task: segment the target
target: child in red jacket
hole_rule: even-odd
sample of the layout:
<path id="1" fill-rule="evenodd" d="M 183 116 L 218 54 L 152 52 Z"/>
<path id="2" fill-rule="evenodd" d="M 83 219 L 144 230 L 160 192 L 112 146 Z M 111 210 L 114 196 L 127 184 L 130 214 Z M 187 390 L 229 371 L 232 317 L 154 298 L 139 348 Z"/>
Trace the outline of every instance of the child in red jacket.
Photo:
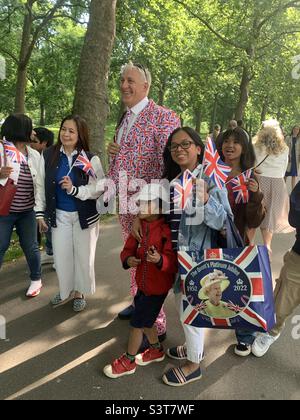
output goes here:
<path id="1" fill-rule="evenodd" d="M 131 235 L 128 239 L 121 254 L 124 269 L 137 268 L 136 279 L 138 290 L 134 301 L 135 309 L 130 321 L 132 327 L 127 352 L 118 359 L 114 360 L 112 364 L 104 367 L 104 374 L 113 379 L 132 374 L 136 372 L 136 365 L 144 366 L 154 362 L 164 361 L 165 354 L 159 341 L 156 328 L 154 324 L 166 298 L 175 280 L 175 275 L 178 271 L 177 257 L 172 247 L 171 232 L 162 215 L 162 200 L 169 202 L 168 198 L 162 196 L 165 192 L 159 184 L 149 184 L 144 187 L 139 195 L 140 207 L 140 219 L 142 220 L 143 236 L 141 244 Z M 143 333 L 147 336 L 150 346 L 144 353 L 137 355 L 143 338 Z"/>

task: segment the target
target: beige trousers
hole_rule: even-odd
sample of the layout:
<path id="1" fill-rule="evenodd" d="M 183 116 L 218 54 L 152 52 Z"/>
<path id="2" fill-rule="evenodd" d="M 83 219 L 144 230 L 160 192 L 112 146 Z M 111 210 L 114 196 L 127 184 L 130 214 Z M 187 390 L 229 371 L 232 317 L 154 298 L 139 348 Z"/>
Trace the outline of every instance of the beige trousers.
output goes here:
<path id="1" fill-rule="evenodd" d="M 271 336 L 276 336 L 280 334 L 284 328 L 287 319 L 294 311 L 300 303 L 300 255 L 290 250 L 284 257 L 284 264 L 279 278 L 276 283 L 275 296 L 275 307 L 277 318 L 276 326 L 270 331 Z"/>

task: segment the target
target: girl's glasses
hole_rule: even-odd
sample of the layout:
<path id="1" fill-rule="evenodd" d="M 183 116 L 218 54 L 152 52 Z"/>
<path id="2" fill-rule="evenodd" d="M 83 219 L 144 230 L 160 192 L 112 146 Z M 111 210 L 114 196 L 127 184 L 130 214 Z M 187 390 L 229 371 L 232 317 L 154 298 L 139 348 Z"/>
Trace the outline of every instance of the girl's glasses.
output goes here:
<path id="1" fill-rule="evenodd" d="M 194 143 L 191 141 L 186 140 L 181 143 L 172 143 L 168 148 L 170 152 L 176 152 L 178 149 L 180 147 L 185 150 L 189 149 Z"/>

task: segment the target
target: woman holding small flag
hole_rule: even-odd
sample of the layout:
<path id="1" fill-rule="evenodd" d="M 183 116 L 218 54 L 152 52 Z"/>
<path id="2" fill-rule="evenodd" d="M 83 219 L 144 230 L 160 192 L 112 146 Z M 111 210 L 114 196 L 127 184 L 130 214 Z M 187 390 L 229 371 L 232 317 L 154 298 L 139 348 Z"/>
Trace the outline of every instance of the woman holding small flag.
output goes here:
<path id="1" fill-rule="evenodd" d="M 265 216 L 265 210 L 263 202 L 263 197 L 258 180 L 254 173 L 255 155 L 253 150 L 253 146 L 249 142 L 244 130 L 237 128 L 233 130 L 230 129 L 226 131 L 217 138 L 217 145 L 221 158 L 231 169 L 226 185 L 228 192 L 229 200 L 234 216 L 235 224 L 246 245 L 252 244 L 252 239 L 251 230 L 259 227 Z"/>
<path id="2" fill-rule="evenodd" d="M 96 248 L 99 232 L 99 215 L 96 209 L 96 199 L 82 201 L 75 197 L 77 189 L 81 186 L 93 187 L 96 182 L 104 176 L 102 166 L 99 158 L 91 154 L 89 150 L 89 137 L 87 123 L 79 116 L 68 116 L 63 120 L 60 128 L 58 141 L 56 145 L 46 150 L 41 157 L 38 179 L 38 188 L 36 208 L 36 212 L 40 230 L 45 232 L 48 228 L 45 219 L 49 220 L 52 230 L 53 251 L 56 269 L 59 281 L 59 292 L 52 300 L 53 306 L 57 306 L 73 298 L 73 311 L 78 312 L 84 311 L 86 305 L 85 295 L 95 294 L 95 274 L 94 265 Z"/>
<path id="3" fill-rule="evenodd" d="M 0 143 L 0 185 L 5 187 L 10 177 L 17 187 L 8 214 L 0 215 L 0 269 L 2 264 L 5 253 L 9 247 L 14 227 L 20 240 L 20 244 L 26 258 L 30 272 L 31 283 L 26 295 L 28 297 L 35 297 L 39 295 L 42 287 L 40 253 L 37 240 L 37 225 L 34 210 L 37 172 L 38 172 L 40 156 L 38 152 L 29 147 L 32 133 L 32 122 L 30 118 L 25 115 L 19 114 L 15 114 L 9 116 L 2 125 L 1 130 L 1 137 L 4 143 Z"/>
<path id="4" fill-rule="evenodd" d="M 229 201 L 234 215 L 234 221 L 237 228 L 246 245 L 250 245 L 252 241 L 253 229 L 259 227 L 265 216 L 265 209 L 263 201 L 264 196 L 260 190 L 259 182 L 254 173 L 254 169 L 255 157 L 252 145 L 249 140 L 245 131 L 240 128 L 226 130 L 217 140 L 217 146 L 221 157 L 232 169 L 226 184 L 228 192 Z M 234 350 L 235 354 L 242 357 L 248 356 L 251 352 L 251 346 L 255 339 L 254 332 L 244 329 L 236 329 L 237 344 Z"/>

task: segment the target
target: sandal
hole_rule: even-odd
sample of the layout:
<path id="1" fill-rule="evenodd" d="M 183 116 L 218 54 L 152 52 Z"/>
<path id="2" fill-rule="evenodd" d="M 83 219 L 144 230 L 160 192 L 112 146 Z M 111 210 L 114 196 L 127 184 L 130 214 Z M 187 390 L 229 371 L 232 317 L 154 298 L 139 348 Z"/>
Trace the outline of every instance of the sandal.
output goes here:
<path id="1" fill-rule="evenodd" d="M 61 305 L 63 305 L 69 302 L 73 297 L 73 292 L 71 292 L 69 296 L 69 297 L 64 300 L 61 299 L 60 293 L 57 293 L 50 301 L 50 302 L 53 307 L 57 307 Z"/>
<path id="2" fill-rule="evenodd" d="M 200 367 L 196 370 L 196 371 L 188 375 L 185 375 L 181 368 L 174 368 L 168 371 L 162 378 L 164 383 L 168 385 L 176 387 L 183 386 L 187 384 L 201 379 L 202 377 L 202 373 Z"/>
<path id="3" fill-rule="evenodd" d="M 50 302 L 52 306 L 56 306 L 62 303 L 63 302 L 61 298 L 60 293 L 56 294 L 50 301 Z"/>
<path id="4" fill-rule="evenodd" d="M 84 310 L 86 308 L 87 304 L 87 303 L 84 297 L 80 298 L 75 298 L 73 301 L 73 308 L 74 312 L 80 312 Z"/>

